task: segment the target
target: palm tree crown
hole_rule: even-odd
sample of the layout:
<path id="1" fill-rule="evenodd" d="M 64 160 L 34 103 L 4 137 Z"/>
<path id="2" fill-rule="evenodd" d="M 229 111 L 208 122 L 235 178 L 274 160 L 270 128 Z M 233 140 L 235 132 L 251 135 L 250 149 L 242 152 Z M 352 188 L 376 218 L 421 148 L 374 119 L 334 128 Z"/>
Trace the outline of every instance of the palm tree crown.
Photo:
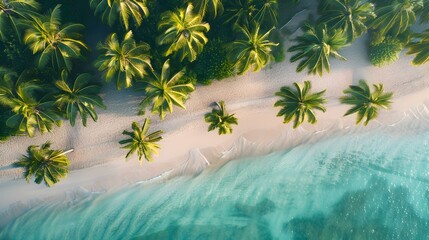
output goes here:
<path id="1" fill-rule="evenodd" d="M 224 8 L 222 2 L 222 0 L 190 0 L 190 1 L 195 7 L 194 11 L 198 13 L 198 15 L 205 17 L 208 13 L 212 18 L 216 18 L 218 15 L 222 15 Z"/>
<path id="2" fill-rule="evenodd" d="M 67 117 L 70 121 L 71 125 L 74 126 L 78 111 L 81 117 L 83 125 L 86 126 L 87 118 L 88 114 L 94 121 L 97 121 L 98 117 L 95 110 L 95 106 L 105 108 L 101 97 L 98 95 L 100 91 L 100 86 L 94 85 L 90 85 L 90 79 L 93 77 L 87 73 L 78 75 L 74 82 L 71 86 L 67 83 L 68 79 L 68 73 L 64 70 L 61 75 L 61 79 L 55 82 L 56 87 L 62 92 L 54 97 L 57 99 L 55 103 L 60 109 L 64 109 Z"/>
<path id="3" fill-rule="evenodd" d="M 347 60 L 337 52 L 341 48 L 347 45 L 347 38 L 341 30 L 333 30 L 327 29 L 326 25 L 320 24 L 315 27 L 305 24 L 302 28 L 304 32 L 303 36 L 298 36 L 294 41 L 299 42 L 288 49 L 289 52 L 299 52 L 291 57 L 290 61 L 293 62 L 301 60 L 297 67 L 297 72 L 300 72 L 306 68 L 308 68 L 308 73 L 322 75 L 323 70 L 330 71 L 329 57 L 333 56 L 338 59 Z"/>
<path id="4" fill-rule="evenodd" d="M 303 86 L 299 84 L 295 83 L 294 84 L 295 89 L 288 87 L 282 87 L 275 95 L 282 98 L 276 102 L 274 106 L 277 107 L 281 107 L 281 109 L 276 116 L 284 116 L 284 123 L 288 123 L 293 120 L 293 128 L 297 128 L 301 124 L 302 124 L 307 116 L 308 123 L 315 124 L 317 121 L 316 116 L 314 110 L 319 110 L 325 113 L 326 109 L 323 104 L 327 101 L 323 97 L 326 90 L 320 92 L 314 93 L 310 93 L 311 87 L 311 81 L 305 81 Z"/>
<path id="5" fill-rule="evenodd" d="M 212 112 L 205 115 L 205 121 L 210 124 L 208 130 L 209 131 L 211 131 L 217 128 L 218 128 L 218 133 L 219 135 L 226 134 L 231 134 L 233 130 L 231 125 L 233 124 L 238 125 L 237 118 L 233 116 L 235 115 L 233 114 L 228 114 L 226 110 L 224 101 L 219 101 L 221 102 L 216 102 L 218 109 L 212 109 Z"/>
<path id="6" fill-rule="evenodd" d="M 271 30 L 263 34 L 259 33 L 260 29 L 260 25 L 256 25 L 251 32 L 246 26 L 242 27 L 238 27 L 239 33 L 241 33 L 240 38 L 233 42 L 231 46 L 231 55 L 236 65 L 238 72 L 238 74 L 242 74 L 248 70 L 253 67 L 253 71 L 258 71 L 268 64 L 272 58 L 271 52 L 273 47 L 279 44 L 271 42 L 268 38 Z"/>
<path id="7" fill-rule="evenodd" d="M 121 23 L 127 31 L 129 28 L 129 21 L 131 17 L 137 27 L 141 25 L 143 18 L 149 16 L 149 10 L 146 4 L 146 0 L 90 0 L 90 7 L 94 9 L 96 15 L 101 13 L 102 21 L 107 23 L 110 27 L 114 25 L 118 18 Z"/>
<path id="8" fill-rule="evenodd" d="M 375 31 L 377 38 L 381 41 L 385 35 L 389 35 L 395 37 L 408 30 L 409 26 L 415 23 L 416 19 L 416 11 L 424 6 L 422 0 L 394 0 L 390 1 L 379 1 L 380 5 L 376 7 L 375 12 L 377 16 L 370 24 L 371 28 L 377 30 Z"/>
<path id="9" fill-rule="evenodd" d="M 248 26 L 251 22 L 257 11 L 257 8 L 253 1 L 254 0 L 230 0 L 225 2 L 225 12 L 223 17 L 225 23 L 230 23 L 234 26 Z"/>
<path id="10" fill-rule="evenodd" d="M 17 127 L 20 132 L 25 132 L 32 138 L 34 135 L 37 128 L 41 133 L 50 132 L 54 124 L 58 126 L 61 124 L 59 117 L 54 110 L 54 102 L 50 100 L 48 94 L 41 98 L 38 97 L 44 88 L 34 79 L 25 81 L 27 73 L 22 73 L 19 77 L 14 73 L 6 73 L 2 72 L 0 76 L 0 103 L 9 107 L 15 114 L 7 120 L 6 124 L 10 127 Z"/>
<path id="11" fill-rule="evenodd" d="M 193 5 L 189 3 L 187 9 L 180 9 L 174 12 L 168 11 L 162 14 L 158 27 L 162 34 L 157 39 L 157 43 L 160 45 L 168 44 L 170 45 L 165 53 L 165 57 L 173 53 L 177 53 L 181 61 L 186 58 L 191 62 L 195 60 L 198 54 L 202 52 L 204 45 L 209 41 L 205 35 L 205 32 L 209 31 L 210 27 L 208 23 L 202 23 L 202 17 L 193 13 Z"/>
<path id="12" fill-rule="evenodd" d="M 123 42 L 119 42 L 116 33 L 111 34 L 107 39 L 105 44 L 99 44 L 98 49 L 103 52 L 98 58 L 95 65 L 99 70 L 103 72 L 103 76 L 106 81 L 115 81 L 118 89 L 131 87 L 135 78 L 142 78 L 146 73 L 146 68 L 151 68 L 149 52 L 150 46 L 143 42 L 137 44 L 133 38 L 133 32 L 129 31 L 125 34 Z"/>
<path id="13" fill-rule="evenodd" d="M 118 143 L 122 144 L 126 144 L 121 148 L 126 148 L 130 149 L 126 156 L 127 159 L 132 153 L 137 152 L 139 159 L 141 165 L 143 156 L 147 161 L 153 161 L 153 155 L 158 153 L 160 146 L 156 143 L 162 139 L 161 135 L 164 131 L 159 130 L 155 132 L 148 134 L 148 130 L 150 126 L 150 120 L 146 118 L 141 128 L 137 122 L 132 122 L 132 127 L 133 131 L 131 132 L 125 130 L 122 134 L 129 136 L 130 138 L 122 140 Z"/>
<path id="14" fill-rule="evenodd" d="M 48 187 L 52 187 L 55 183 L 59 182 L 61 178 L 65 178 L 68 172 L 69 172 L 68 167 L 70 163 L 65 153 L 61 150 L 51 150 L 50 148 L 51 142 L 47 142 L 39 147 L 34 145 L 28 147 L 27 151 L 27 155 L 25 155 L 17 162 L 13 164 L 17 167 L 21 167 L 25 168 L 24 175 L 28 183 L 30 179 L 35 174 L 35 183 L 40 184 L 43 180 Z"/>
<path id="15" fill-rule="evenodd" d="M 277 0 L 231 0 L 225 2 L 225 10 L 224 19 L 225 23 L 231 23 L 233 27 L 240 26 L 249 26 L 253 21 L 260 25 L 269 29 L 278 24 L 278 4 Z"/>
<path id="16" fill-rule="evenodd" d="M 81 35 L 77 33 L 85 27 L 80 24 L 71 24 L 63 26 L 61 25 L 60 10 L 61 5 L 57 5 L 49 15 L 50 16 L 33 17 L 31 21 L 26 21 L 25 24 L 27 28 L 24 38 L 24 42 L 29 45 L 29 47 L 33 52 L 33 54 L 40 52 L 37 63 L 40 68 L 45 67 L 50 60 L 51 60 L 53 67 L 59 70 L 66 69 L 70 71 L 72 67 L 70 58 L 79 58 L 81 55 L 81 49 L 86 49 L 87 47 L 82 41 L 78 40 Z"/>
<path id="17" fill-rule="evenodd" d="M 367 31 L 366 22 L 376 17 L 374 10 L 374 4 L 369 2 L 363 2 L 360 0 L 333 0 L 331 4 L 322 12 L 322 16 L 319 21 L 328 25 L 334 29 L 342 29 L 346 34 L 350 43 Z"/>
<path id="18" fill-rule="evenodd" d="M 370 120 L 375 119 L 378 115 L 378 111 L 380 108 L 387 109 L 389 108 L 393 94 L 392 92 L 384 92 L 383 85 L 381 84 L 374 84 L 374 90 L 372 93 L 368 85 L 365 80 L 360 80 L 358 85 L 350 85 L 348 89 L 344 90 L 344 92 L 346 95 L 340 98 L 341 103 L 352 105 L 354 106 L 346 112 L 344 116 L 351 115 L 349 114 L 357 113 L 357 119 L 356 124 L 359 124 L 364 118 L 364 125 L 366 126 Z"/>
<path id="19" fill-rule="evenodd" d="M 10 0 L 6 1 L 2 0 L 4 1 L 0 1 L 0 39 L 4 39 L 6 34 L 7 30 L 12 29 L 17 35 L 20 40 L 20 32 L 18 26 L 18 21 L 21 19 L 27 19 L 39 8 L 39 4 L 33 0 Z"/>
<path id="20" fill-rule="evenodd" d="M 415 54 L 415 57 L 412 62 L 415 65 L 420 65 L 428 62 L 429 60 L 429 29 L 420 34 L 416 34 L 416 41 L 414 41 L 408 44 L 408 49 L 410 50 L 406 53 L 410 55 Z"/>
<path id="21" fill-rule="evenodd" d="M 273 27 L 278 25 L 278 5 L 277 0 L 257 0 L 259 1 L 255 1 L 257 10 L 256 13 L 252 19 L 252 21 L 256 21 L 257 23 L 261 25 Z"/>
<path id="22" fill-rule="evenodd" d="M 139 114 L 144 114 L 145 110 L 148 106 L 152 105 L 151 109 L 152 113 L 158 113 L 160 118 L 162 119 L 166 116 L 166 111 L 173 112 L 173 105 L 176 105 L 184 109 L 186 108 L 184 104 L 188 96 L 188 94 L 194 90 L 194 86 L 190 83 L 184 84 L 179 83 L 184 74 L 184 69 L 183 69 L 175 74 L 170 78 L 170 65 L 168 59 L 163 65 L 161 74 L 153 73 L 154 78 L 150 78 L 146 81 L 147 85 L 145 89 L 145 97 L 140 104 L 140 110 Z"/>

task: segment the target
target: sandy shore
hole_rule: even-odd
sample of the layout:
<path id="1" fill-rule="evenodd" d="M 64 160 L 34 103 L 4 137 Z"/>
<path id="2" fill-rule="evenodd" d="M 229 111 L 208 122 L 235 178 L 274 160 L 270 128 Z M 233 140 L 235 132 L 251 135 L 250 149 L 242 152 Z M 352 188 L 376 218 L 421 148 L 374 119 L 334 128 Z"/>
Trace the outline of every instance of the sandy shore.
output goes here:
<path id="1" fill-rule="evenodd" d="M 251 73 L 214 83 L 209 86 L 198 86 L 187 103 L 187 111 L 176 108 L 173 114 L 167 116 L 161 123 L 156 116 L 150 116 L 153 123 L 151 130 L 164 130 L 160 154 L 153 163 L 145 162 L 140 166 L 135 155 L 125 162 L 126 150 L 121 149 L 118 141 L 123 139 L 122 130 L 130 128 L 132 121 L 143 122 L 144 116 L 136 116 L 138 103 L 141 98 L 138 93 L 124 90 L 118 93 L 113 87 L 104 88 L 104 97 L 107 110 L 100 110 L 98 123 L 90 122 L 87 129 L 79 125 L 73 128 L 66 122 L 52 133 L 32 138 L 24 137 L 15 137 L 0 145 L 0 210 L 3 214 L 17 214 L 28 204 L 56 197 L 76 198 L 81 194 L 116 189 L 126 185 L 154 178 L 164 173 L 179 174 L 190 169 L 198 170 L 206 167 L 207 163 L 215 164 L 220 161 L 246 155 L 255 155 L 293 146 L 307 140 L 313 133 L 328 134 L 330 129 L 359 128 L 354 126 L 355 116 L 342 117 L 348 107 L 339 104 L 338 98 L 344 89 L 362 79 L 375 83 L 383 83 L 386 90 L 395 92 L 391 111 L 382 111 L 378 120 L 370 123 L 369 128 L 383 124 L 392 125 L 408 117 L 415 117 L 427 112 L 429 101 L 429 70 L 427 66 L 411 67 L 411 57 L 403 54 L 398 62 L 382 68 L 372 67 L 367 59 L 366 46 L 367 37 L 362 37 L 351 46 L 340 51 L 349 61 L 332 60 L 331 72 L 321 77 L 294 72 L 297 64 L 292 64 L 287 60 L 282 63 L 273 65 L 258 73 Z M 314 92 L 327 89 L 326 95 L 328 99 L 327 112 L 318 114 L 319 123 L 315 125 L 304 124 L 296 130 L 292 130 L 291 124 L 283 125 L 282 118 L 276 117 L 278 110 L 272 106 L 276 100 L 274 94 L 280 87 L 305 80 L 312 80 Z M 47 140 L 52 141 L 54 148 L 75 149 L 69 156 L 71 163 L 71 171 L 68 177 L 52 188 L 33 183 L 27 184 L 22 177 L 22 170 L 9 167 L 25 152 L 27 146 L 42 144 Z M 207 132 L 208 125 L 203 120 L 204 114 L 210 111 L 210 103 L 224 99 L 230 112 L 236 113 L 239 123 L 234 129 L 234 134 L 219 137 L 216 132 Z M 246 153 L 238 150 L 243 144 L 247 146 Z M 290 47 L 290 42 L 286 41 L 286 48 Z M 12 211 L 6 211 L 10 205 Z"/>

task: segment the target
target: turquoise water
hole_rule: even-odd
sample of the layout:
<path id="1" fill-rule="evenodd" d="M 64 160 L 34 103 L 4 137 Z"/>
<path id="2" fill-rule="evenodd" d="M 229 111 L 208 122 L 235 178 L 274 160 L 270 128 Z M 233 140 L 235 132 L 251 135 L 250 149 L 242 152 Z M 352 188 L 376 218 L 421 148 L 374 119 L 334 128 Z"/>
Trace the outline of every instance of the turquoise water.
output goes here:
<path id="1" fill-rule="evenodd" d="M 104 193 L 76 202 L 41 204 L 25 213 L 1 230 L 0 239 L 204 239 L 386 239 L 429 239 L 429 131 L 421 131 L 396 133 L 392 131 L 381 131 L 358 133 L 328 138 L 311 144 L 304 144 L 289 150 L 264 156 L 233 161 L 221 166 L 208 168 L 197 176 L 175 178 L 163 183 L 139 184 L 114 192 Z"/>

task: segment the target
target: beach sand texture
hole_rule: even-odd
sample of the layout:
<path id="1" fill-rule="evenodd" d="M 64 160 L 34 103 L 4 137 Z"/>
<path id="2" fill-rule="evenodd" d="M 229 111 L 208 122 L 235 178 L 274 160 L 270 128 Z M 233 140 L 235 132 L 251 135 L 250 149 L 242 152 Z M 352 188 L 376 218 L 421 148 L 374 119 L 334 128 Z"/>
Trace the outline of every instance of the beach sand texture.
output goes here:
<path id="1" fill-rule="evenodd" d="M 328 134 L 332 129 L 363 128 L 354 126 L 355 116 L 342 117 L 349 106 L 340 105 L 338 99 L 349 84 L 356 84 L 361 78 L 373 83 L 383 83 L 386 90 L 395 92 L 391 111 L 381 111 L 378 120 L 369 123 L 368 129 L 383 124 L 394 124 L 408 117 L 418 117 L 426 114 L 429 101 L 429 69 L 427 65 L 416 67 L 411 65 L 411 57 L 402 53 L 399 62 L 380 68 L 371 66 L 367 56 L 366 47 L 368 39 L 366 35 L 339 52 L 349 61 L 331 60 L 331 72 L 320 77 L 295 72 L 297 64 L 288 62 L 291 54 L 287 53 L 286 61 L 274 64 L 257 73 L 250 72 L 242 76 L 233 77 L 220 82 L 216 81 L 209 86 L 198 86 L 187 102 L 187 111 L 177 108 L 160 123 L 157 116 L 148 113 L 144 116 L 137 116 L 138 103 L 142 98 L 141 94 L 126 90 L 118 91 L 111 85 L 102 90 L 107 110 L 99 110 L 99 122 L 90 122 L 85 129 L 79 122 L 74 128 L 67 121 L 52 133 L 37 135 L 33 138 L 15 136 L 0 146 L 0 211 L 6 212 L 7 208 L 12 205 L 15 212 L 23 205 L 54 197 L 66 197 L 70 199 L 78 197 L 79 193 L 103 191 L 115 189 L 125 185 L 153 178 L 173 169 L 188 171 L 200 170 L 206 166 L 208 161 L 213 165 L 224 160 L 239 157 L 244 152 L 232 151 L 242 144 L 249 146 L 245 154 L 256 155 L 293 146 L 309 139 L 312 133 L 319 133 L 319 137 Z M 50 189 L 32 182 L 28 185 L 22 177 L 22 170 L 9 167 L 26 151 L 27 146 L 41 144 L 48 140 L 53 142 L 53 148 L 68 149 L 73 148 L 75 152 L 68 154 L 71 164 L 71 171 L 67 177 Z M 279 109 L 272 106 L 276 100 L 274 93 L 284 86 L 310 79 L 313 85 L 313 92 L 327 89 L 326 96 L 328 100 L 326 113 L 318 112 L 318 123 L 314 125 L 304 124 L 296 130 L 292 130 L 292 124 L 282 124 L 282 118 L 276 116 Z M 153 163 L 144 162 L 140 166 L 136 154 L 125 161 L 126 150 L 120 148 L 118 141 L 124 138 L 122 131 L 130 128 L 133 121 L 142 122 L 145 116 L 152 119 L 151 132 L 160 129 L 166 132 L 162 137 L 160 154 Z M 229 113 L 235 113 L 239 124 L 234 127 L 234 134 L 219 136 L 216 131 L 207 132 L 208 124 L 204 122 L 204 114 L 210 111 L 212 102 L 224 99 Z M 290 40 L 285 41 L 285 50 L 291 45 Z M 296 31 L 289 39 L 295 37 L 300 31 Z"/>

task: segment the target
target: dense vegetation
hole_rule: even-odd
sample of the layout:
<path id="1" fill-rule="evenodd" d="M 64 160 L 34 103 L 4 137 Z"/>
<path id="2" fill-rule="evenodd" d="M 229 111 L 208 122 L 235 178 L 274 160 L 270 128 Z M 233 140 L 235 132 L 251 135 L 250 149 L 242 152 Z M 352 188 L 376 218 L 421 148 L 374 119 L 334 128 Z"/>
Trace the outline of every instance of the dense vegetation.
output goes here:
<path id="1" fill-rule="evenodd" d="M 250 71 L 259 71 L 273 61 L 282 61 L 284 57 L 283 40 L 278 29 L 279 21 L 283 16 L 279 9 L 280 5 L 294 6 L 300 1 L 254 0 L 81 0 L 74 1 L 24 0 L 0 1 L 0 141 L 12 135 L 27 135 L 32 137 L 39 133 L 51 132 L 66 119 L 74 126 L 79 117 L 85 127 L 88 117 L 97 122 L 97 108 L 105 108 L 100 93 L 102 85 L 113 81 L 118 90 L 126 87 L 141 92 L 140 115 L 149 110 L 163 120 L 167 112 L 172 112 L 174 105 L 184 108 L 190 93 L 195 90 L 195 84 L 210 84 L 212 80 L 219 80 Z M 330 57 L 345 60 L 340 51 L 368 32 L 371 37 L 369 46 L 371 62 L 378 67 L 396 60 L 403 48 L 408 48 L 408 54 L 416 55 L 412 64 L 420 65 L 429 61 L 429 30 L 418 33 L 412 32 L 411 25 L 428 23 L 429 2 L 425 0 L 321 0 L 318 9 L 318 15 L 302 26 L 302 35 L 296 37 L 288 51 L 295 53 L 290 57 L 291 62 L 299 62 L 296 70 L 320 75 L 330 70 Z M 284 117 L 286 123 L 293 120 L 295 129 L 306 117 L 309 123 L 316 123 L 316 118 L 313 109 L 324 111 L 322 92 L 311 94 L 309 81 L 303 85 L 295 84 L 295 89 L 285 86 L 276 95 L 282 98 L 275 105 L 283 107 L 279 114 Z M 133 122 L 133 132 L 123 132 L 135 140 L 124 140 L 131 153 L 137 151 L 139 158 L 152 159 L 152 154 L 159 146 L 154 143 L 148 147 L 148 142 L 160 141 L 159 131 L 151 140 L 146 136 L 149 120 L 145 120 L 143 127 Z M 233 114 L 227 114 L 224 104 L 221 100 L 219 107 L 206 115 L 205 120 L 211 124 L 208 130 L 219 129 L 219 134 L 232 133 L 231 124 L 238 124 Z M 357 112 L 360 120 L 366 117 L 365 124 L 377 115 L 376 109 L 363 110 L 354 108 L 349 113 Z M 352 95 L 341 100 L 347 104 L 358 101 L 350 99 L 366 87 L 361 83 L 344 92 Z M 383 90 L 381 85 L 375 85 L 378 92 Z M 100 75 L 103 82 L 98 80 L 94 75 Z"/>

